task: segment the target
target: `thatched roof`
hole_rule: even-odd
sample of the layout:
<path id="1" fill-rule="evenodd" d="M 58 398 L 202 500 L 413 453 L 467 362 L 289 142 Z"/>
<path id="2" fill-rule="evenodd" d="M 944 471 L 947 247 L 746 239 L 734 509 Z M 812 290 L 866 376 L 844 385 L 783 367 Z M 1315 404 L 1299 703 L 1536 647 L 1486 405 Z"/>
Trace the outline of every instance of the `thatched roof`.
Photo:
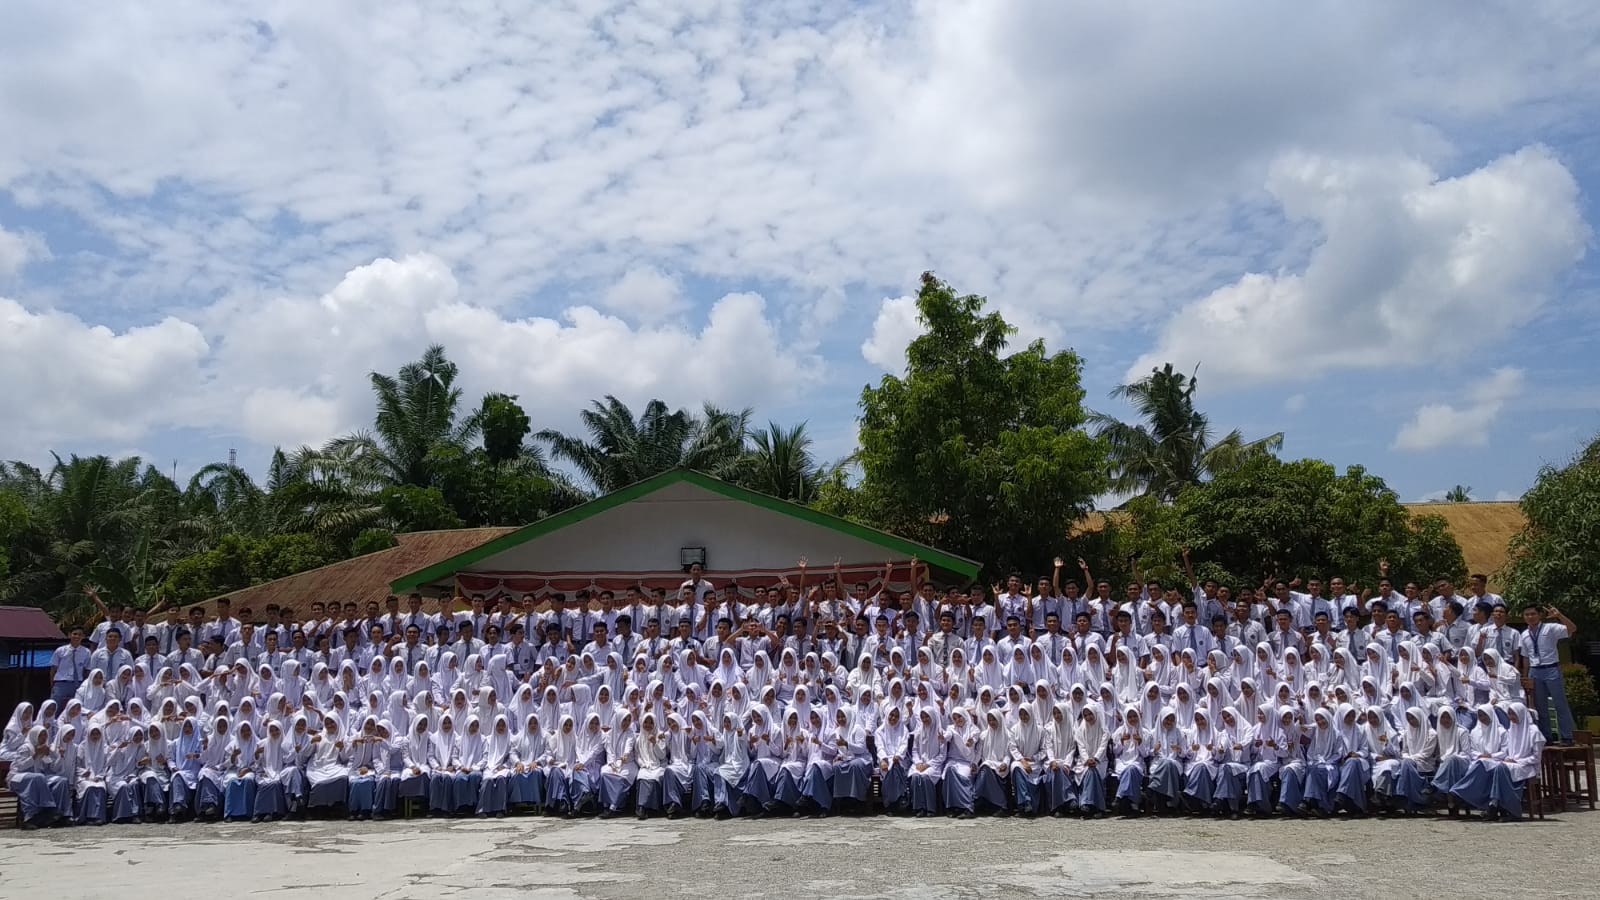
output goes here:
<path id="1" fill-rule="evenodd" d="M 355 602 L 364 610 L 368 600 L 383 601 L 389 593 L 389 583 L 400 576 L 432 565 L 515 530 L 506 526 L 406 533 L 397 535 L 398 546 L 285 577 L 222 595 L 231 601 L 235 611 L 247 606 L 252 608 L 258 619 L 269 602 L 294 611 L 291 619 L 306 619 L 312 602 Z"/>
<path id="2" fill-rule="evenodd" d="M 1518 502 L 1514 501 L 1449 503 L 1445 502 L 1405 504 L 1413 516 L 1438 515 L 1445 519 L 1452 534 L 1461 547 L 1469 572 L 1489 574 L 1492 583 L 1507 560 L 1509 544 L 1513 536 L 1521 531 L 1526 522 Z"/>
<path id="3" fill-rule="evenodd" d="M 1524 526 L 1525 519 L 1516 501 L 1450 503 L 1442 502 L 1403 504 L 1413 516 L 1438 515 L 1445 519 L 1450 531 L 1460 546 L 1470 573 L 1486 573 L 1494 583 L 1497 574 L 1507 561 L 1509 542 Z M 1068 536 L 1073 537 L 1103 530 L 1108 519 L 1114 522 L 1124 521 L 1127 515 L 1126 511 L 1113 510 L 1102 512 L 1092 512 L 1069 529 Z"/>

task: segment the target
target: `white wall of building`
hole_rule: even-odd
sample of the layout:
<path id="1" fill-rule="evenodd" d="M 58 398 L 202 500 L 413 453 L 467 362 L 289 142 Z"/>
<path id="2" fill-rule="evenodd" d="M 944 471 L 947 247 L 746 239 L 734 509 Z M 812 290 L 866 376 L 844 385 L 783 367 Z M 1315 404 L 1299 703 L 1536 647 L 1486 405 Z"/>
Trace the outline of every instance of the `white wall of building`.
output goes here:
<path id="1" fill-rule="evenodd" d="M 813 570 L 830 569 L 835 557 L 847 564 L 877 564 L 904 556 L 871 543 L 784 514 L 725 497 L 688 483 L 675 483 L 649 495 L 535 539 L 474 564 L 463 571 L 488 572 L 665 571 L 678 569 L 681 547 L 706 547 L 709 572 L 759 569 L 792 570 L 799 556 L 806 555 Z"/>

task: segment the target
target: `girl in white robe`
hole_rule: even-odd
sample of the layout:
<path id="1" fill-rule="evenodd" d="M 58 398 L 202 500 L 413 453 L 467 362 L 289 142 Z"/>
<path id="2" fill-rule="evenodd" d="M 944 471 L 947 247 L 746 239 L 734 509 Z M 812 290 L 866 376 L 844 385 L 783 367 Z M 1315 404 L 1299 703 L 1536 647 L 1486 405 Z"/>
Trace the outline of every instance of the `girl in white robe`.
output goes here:
<path id="1" fill-rule="evenodd" d="M 145 735 L 144 754 L 139 763 L 138 776 L 143 804 L 143 820 L 151 822 L 165 822 L 169 815 L 170 786 L 172 777 L 171 748 L 164 732 L 158 723 L 152 721 L 144 730 Z"/>
<path id="2" fill-rule="evenodd" d="M 231 722 L 226 715 L 218 715 L 211 720 L 200 762 L 198 800 L 198 818 L 207 821 L 214 821 L 223 815 L 225 781 L 229 772 L 231 736 Z"/>
<path id="3" fill-rule="evenodd" d="M 1434 733 L 1434 740 L 1437 752 L 1436 761 L 1437 766 L 1430 783 L 1433 793 L 1448 795 L 1451 788 L 1463 778 L 1473 758 L 1471 732 L 1459 723 L 1456 711 L 1449 709 L 1440 710 Z M 1455 799 L 1451 797 L 1446 801 L 1451 814 L 1455 815 Z"/>
<path id="4" fill-rule="evenodd" d="M 832 810 L 834 795 L 833 781 L 835 773 L 835 765 L 839 756 L 833 732 L 836 723 L 826 718 L 826 709 L 813 707 L 810 714 L 810 757 L 800 784 L 802 810 L 814 817 L 825 815 Z"/>
<path id="5" fill-rule="evenodd" d="M 781 761 L 773 792 L 775 801 L 792 812 L 800 812 L 801 782 L 812 755 L 813 737 L 808 727 L 808 718 L 803 718 L 799 709 L 791 704 L 783 714 L 781 730 L 778 738 L 781 742 Z"/>
<path id="6" fill-rule="evenodd" d="M 765 706 L 756 705 L 750 708 L 747 734 L 750 762 L 740 787 L 741 791 L 756 808 L 758 817 L 766 815 L 776 808 L 773 803 L 773 789 L 778 778 L 782 762 L 782 739 L 772 727 L 771 715 Z"/>
<path id="7" fill-rule="evenodd" d="M 1013 762 L 1011 734 L 1006 725 L 1003 711 L 991 706 L 983 712 L 978 736 L 974 784 L 975 812 L 982 803 L 1002 817 L 1010 815 L 1010 795 L 1006 784 Z"/>
<path id="8" fill-rule="evenodd" d="M 694 760 L 690 748 L 687 722 L 681 714 L 673 712 L 668 714 L 665 733 L 667 754 L 666 777 L 663 782 L 664 811 L 669 819 L 678 819 L 692 800 L 694 772 L 693 768 Z"/>
<path id="9" fill-rule="evenodd" d="M 1131 816 L 1139 813 L 1149 761 L 1154 752 L 1153 732 L 1144 726 L 1144 720 L 1137 706 L 1130 704 L 1123 710 L 1123 723 L 1110 734 L 1109 745 L 1110 760 L 1116 783 L 1114 804 L 1121 815 Z"/>
<path id="10" fill-rule="evenodd" d="M 1299 750 L 1299 729 L 1295 722 L 1296 710 L 1288 704 L 1264 710 L 1253 741 L 1254 753 L 1246 775 L 1246 812 L 1252 815 L 1268 815 L 1272 812 L 1273 800 L 1271 782 L 1278 774 L 1283 764 L 1297 755 Z"/>
<path id="11" fill-rule="evenodd" d="M 51 825 L 59 818 L 70 818 L 72 813 L 71 778 L 60 774 L 61 753 L 50 742 L 47 728 L 33 724 L 9 750 L 9 771 L 5 785 L 18 797 L 23 830 L 31 830 Z M 72 726 L 65 726 L 58 736 L 58 740 L 72 731 Z"/>
<path id="12" fill-rule="evenodd" d="M 1522 792 L 1526 783 L 1539 773 L 1546 738 L 1523 703 L 1513 703 L 1505 712 L 1507 723 L 1502 729 L 1495 720 L 1494 710 L 1486 705 L 1479 708 L 1479 724 L 1472 734 L 1476 756 L 1461 781 L 1451 789 L 1452 796 L 1467 807 L 1482 811 L 1489 821 L 1519 819 L 1522 813 Z"/>
<path id="13" fill-rule="evenodd" d="M 1283 788 L 1280 798 L 1280 809 L 1291 815 L 1329 815 L 1334 810 L 1334 794 L 1338 783 L 1341 765 L 1348 752 L 1336 724 L 1335 713 L 1325 708 L 1316 708 L 1312 714 L 1312 727 L 1301 757 L 1285 764 L 1281 772 Z"/>

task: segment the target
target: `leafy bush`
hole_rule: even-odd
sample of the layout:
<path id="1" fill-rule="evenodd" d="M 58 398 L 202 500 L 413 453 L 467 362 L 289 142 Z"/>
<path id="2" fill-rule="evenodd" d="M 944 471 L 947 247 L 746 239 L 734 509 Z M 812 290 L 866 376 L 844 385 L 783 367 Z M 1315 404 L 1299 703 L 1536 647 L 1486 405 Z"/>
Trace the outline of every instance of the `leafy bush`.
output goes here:
<path id="1" fill-rule="evenodd" d="M 1580 718 L 1587 716 L 1600 716 L 1600 692 L 1597 692 L 1594 680 L 1586 666 L 1574 663 L 1561 666 L 1567 700 L 1574 716 Z"/>

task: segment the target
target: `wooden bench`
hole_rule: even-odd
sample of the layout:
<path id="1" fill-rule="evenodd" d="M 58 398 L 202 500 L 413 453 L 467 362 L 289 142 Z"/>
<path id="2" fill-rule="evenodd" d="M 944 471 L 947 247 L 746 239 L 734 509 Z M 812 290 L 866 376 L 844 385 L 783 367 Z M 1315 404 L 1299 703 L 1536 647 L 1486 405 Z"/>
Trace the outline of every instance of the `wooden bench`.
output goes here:
<path id="1" fill-rule="evenodd" d="M 6 787 L 6 782 L 10 766 L 9 762 L 0 761 L 0 829 L 17 828 L 21 827 L 21 811 L 19 798 Z"/>

